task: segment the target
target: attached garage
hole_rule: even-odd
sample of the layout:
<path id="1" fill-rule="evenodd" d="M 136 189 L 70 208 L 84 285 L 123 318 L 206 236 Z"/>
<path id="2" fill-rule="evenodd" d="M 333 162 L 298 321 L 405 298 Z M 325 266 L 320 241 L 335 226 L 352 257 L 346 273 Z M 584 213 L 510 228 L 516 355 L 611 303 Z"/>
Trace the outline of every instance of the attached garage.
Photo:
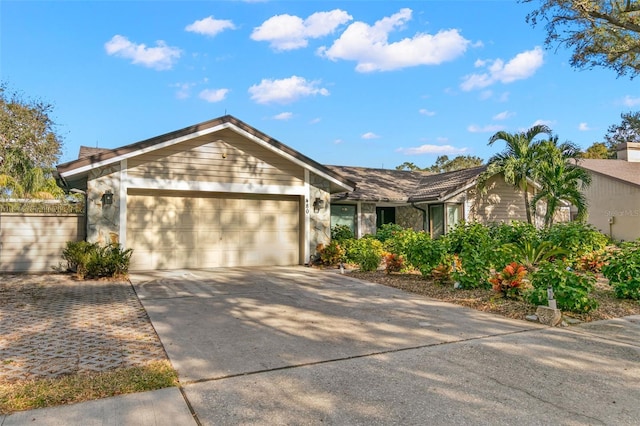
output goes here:
<path id="1" fill-rule="evenodd" d="M 163 191 L 150 191 L 130 189 L 127 199 L 127 235 L 128 247 L 133 248 L 132 269 L 141 270 L 188 268 L 207 268 L 225 266 L 293 265 L 300 263 L 300 197 L 211 193 L 184 193 Z"/>
<path id="2" fill-rule="evenodd" d="M 316 162 L 237 119 L 229 115 L 122 147 L 113 149 L 84 148 L 77 160 L 57 166 L 59 182 L 67 191 L 85 192 L 87 200 L 87 240 L 104 244 L 116 241 L 124 247 L 133 249 L 131 270 L 202 268 L 237 266 L 293 265 L 306 263 L 319 245 L 330 242 L 330 217 L 329 204 L 331 194 L 353 190 L 355 185 L 338 173 Z"/>

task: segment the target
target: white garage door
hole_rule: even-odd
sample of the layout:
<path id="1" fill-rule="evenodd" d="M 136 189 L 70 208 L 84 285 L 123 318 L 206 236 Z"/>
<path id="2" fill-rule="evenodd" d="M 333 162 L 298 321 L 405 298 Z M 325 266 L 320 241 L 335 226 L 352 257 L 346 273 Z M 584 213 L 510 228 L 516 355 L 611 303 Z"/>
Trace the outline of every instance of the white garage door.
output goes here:
<path id="1" fill-rule="evenodd" d="M 210 194 L 189 193 L 196 196 L 185 197 L 183 193 L 155 192 L 137 192 L 133 190 L 128 194 L 127 207 L 127 247 L 133 248 L 131 270 L 194 268 L 206 268 L 228 266 L 293 265 L 299 263 L 300 255 L 299 221 L 300 211 L 298 197 Z"/>

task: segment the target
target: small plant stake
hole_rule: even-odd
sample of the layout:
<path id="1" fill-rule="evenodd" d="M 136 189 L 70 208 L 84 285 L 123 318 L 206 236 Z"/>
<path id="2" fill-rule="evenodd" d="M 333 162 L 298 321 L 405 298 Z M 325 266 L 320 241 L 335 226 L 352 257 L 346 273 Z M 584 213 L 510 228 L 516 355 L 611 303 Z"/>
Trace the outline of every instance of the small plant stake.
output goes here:
<path id="1" fill-rule="evenodd" d="M 548 305 L 551 309 L 557 309 L 557 303 L 554 297 L 553 287 L 550 285 L 547 287 Z"/>

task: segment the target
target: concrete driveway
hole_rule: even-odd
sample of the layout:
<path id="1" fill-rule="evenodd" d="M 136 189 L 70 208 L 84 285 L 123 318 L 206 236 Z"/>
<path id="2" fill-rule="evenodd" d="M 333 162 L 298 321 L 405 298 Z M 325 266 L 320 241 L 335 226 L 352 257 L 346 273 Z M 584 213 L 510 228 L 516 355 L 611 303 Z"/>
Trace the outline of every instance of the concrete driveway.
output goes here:
<path id="1" fill-rule="evenodd" d="M 639 424 L 640 412 L 640 318 L 636 317 L 563 329 L 549 329 L 527 322 L 511 320 L 432 300 L 376 284 L 363 282 L 332 272 L 297 267 L 174 271 L 131 275 L 132 282 L 178 373 L 186 396 L 201 424 Z"/>

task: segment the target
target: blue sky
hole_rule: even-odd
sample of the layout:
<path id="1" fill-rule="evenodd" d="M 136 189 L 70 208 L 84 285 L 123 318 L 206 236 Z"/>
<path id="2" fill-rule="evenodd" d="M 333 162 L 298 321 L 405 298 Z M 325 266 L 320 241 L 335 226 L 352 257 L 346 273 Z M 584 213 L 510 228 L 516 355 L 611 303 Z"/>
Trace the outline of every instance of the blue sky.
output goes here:
<path id="1" fill-rule="evenodd" d="M 524 19 L 534 5 L 503 1 L 110 1 L 5 1 L 0 2 L 0 78 L 29 97 L 45 99 L 55 105 L 54 118 L 65 143 L 61 161 L 75 160 L 80 145 L 115 148 L 224 115 L 228 113 L 323 164 L 392 168 L 407 161 L 423 167 L 433 164 L 438 155 L 474 155 L 486 159 L 505 147 L 500 142 L 487 147 L 489 137 L 500 129 L 517 133 L 537 123 L 548 124 L 562 140 L 569 140 L 584 148 L 602 139 L 609 125 L 620 122 L 620 113 L 640 110 L 639 83 L 605 69 L 576 70 L 568 65 L 569 53 L 565 48 L 545 50 L 543 28 L 531 28 Z"/>

